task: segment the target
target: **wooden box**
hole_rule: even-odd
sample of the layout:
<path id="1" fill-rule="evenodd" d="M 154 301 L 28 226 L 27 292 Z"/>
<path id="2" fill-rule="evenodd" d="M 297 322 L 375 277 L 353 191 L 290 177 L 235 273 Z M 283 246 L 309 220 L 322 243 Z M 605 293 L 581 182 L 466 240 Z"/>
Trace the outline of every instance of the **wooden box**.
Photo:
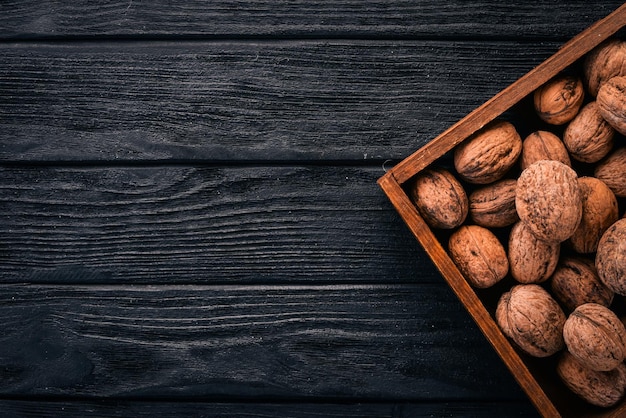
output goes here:
<path id="1" fill-rule="evenodd" d="M 489 122 L 506 114 L 518 115 L 522 121 L 531 120 L 530 113 L 534 112 L 531 99 L 534 90 L 565 69 L 579 64 L 583 56 L 603 41 L 617 34 L 626 24 L 626 3 L 605 18 L 597 22 L 568 42 L 552 56 L 424 146 L 386 172 L 378 183 L 452 289 L 463 304 L 540 413 L 546 417 L 621 417 L 626 416 L 626 399 L 611 409 L 596 407 L 584 402 L 566 388 L 556 373 L 556 355 L 545 359 L 533 358 L 518 350 L 500 330 L 494 319 L 496 303 L 503 289 L 474 289 L 465 279 L 446 252 L 446 246 L 448 233 L 431 229 L 424 221 L 407 193 L 407 187 L 416 174 L 429 166 L 450 160 L 452 149 Z M 620 202 L 620 214 L 624 212 L 624 198 Z"/>

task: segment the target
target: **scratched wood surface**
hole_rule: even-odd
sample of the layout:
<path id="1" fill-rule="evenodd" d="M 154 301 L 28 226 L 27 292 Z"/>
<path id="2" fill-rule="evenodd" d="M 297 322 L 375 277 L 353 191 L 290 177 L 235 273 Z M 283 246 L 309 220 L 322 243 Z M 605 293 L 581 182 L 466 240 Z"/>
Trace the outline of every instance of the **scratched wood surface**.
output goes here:
<path id="1" fill-rule="evenodd" d="M 562 43 L 618 6 L 620 2 L 497 2 L 371 1 L 147 2 L 135 1 L 9 1 L 0 3 L 0 317 L 3 325 L 0 348 L 0 410 L 8 417 L 236 416 L 329 417 L 534 416 L 532 406 L 381 192 L 375 181 L 391 167 L 556 51 Z"/>

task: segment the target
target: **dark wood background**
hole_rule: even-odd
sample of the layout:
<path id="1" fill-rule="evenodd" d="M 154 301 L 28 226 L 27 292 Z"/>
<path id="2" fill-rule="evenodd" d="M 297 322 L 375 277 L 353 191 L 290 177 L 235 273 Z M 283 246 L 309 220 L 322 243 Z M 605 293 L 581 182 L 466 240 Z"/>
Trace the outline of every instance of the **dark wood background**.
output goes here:
<path id="1" fill-rule="evenodd" d="M 17 0 L 0 2 L 0 410 L 3 416 L 27 417 L 219 416 L 335 417 L 532 416 L 537 413 L 379 189 L 375 181 L 391 167 L 554 53 L 563 43 L 619 6 L 621 2 L 409 1 L 149 1 Z"/>

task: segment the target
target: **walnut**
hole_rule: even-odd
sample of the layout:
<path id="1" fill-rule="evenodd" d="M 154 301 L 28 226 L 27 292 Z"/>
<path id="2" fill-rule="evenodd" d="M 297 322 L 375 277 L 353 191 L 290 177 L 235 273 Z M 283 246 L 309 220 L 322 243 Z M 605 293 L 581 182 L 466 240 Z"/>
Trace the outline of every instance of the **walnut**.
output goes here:
<path id="1" fill-rule="evenodd" d="M 468 213 L 468 198 L 463 187 L 453 174 L 442 168 L 432 168 L 424 170 L 417 175 L 409 191 L 409 193 L 422 216 L 429 225 L 436 228 L 449 229 L 455 228 L 463 223 Z"/>
<path id="2" fill-rule="evenodd" d="M 612 127 L 623 135 L 626 135 L 626 76 L 614 77 L 605 82 L 598 91 L 597 98 L 598 111 L 602 116 Z"/>
<path id="3" fill-rule="evenodd" d="M 626 75 L 626 42 L 613 38 L 602 43 L 595 48 L 586 55 L 583 65 L 584 78 L 587 90 L 592 96 L 596 96 L 601 85 L 611 78 L 622 75 Z"/>
<path id="4" fill-rule="evenodd" d="M 611 150 L 614 143 L 615 130 L 600 114 L 597 102 L 593 101 L 585 105 L 576 116 L 568 125 L 563 134 L 563 142 L 566 149 L 571 155 L 573 159 L 583 162 L 590 163 L 596 163 L 608 154 Z"/>
<path id="5" fill-rule="evenodd" d="M 566 123 L 573 119 L 578 112 L 583 103 L 584 97 L 584 87 L 581 79 L 573 75 L 562 74 L 555 77 L 536 90 L 533 95 L 534 107 L 539 117 L 544 121 L 553 125 L 561 125 Z"/>
<path id="6" fill-rule="evenodd" d="M 532 133 L 523 140 L 520 165 L 523 170 L 533 163 L 542 160 L 552 160 L 559 161 L 570 167 L 571 163 L 568 152 L 563 142 L 560 138 L 553 133 L 540 130 Z"/>
<path id="7" fill-rule="evenodd" d="M 587 367 L 573 356 L 573 355 L 565 350 L 559 359 L 557 366 L 557 372 L 559 376 L 568 388 L 578 396 L 590 404 L 602 407 L 611 407 L 618 403 L 624 396 L 625 388 L 624 376 L 626 372 L 626 366 L 622 364 L 615 369 L 608 371 L 596 371 Z"/>
<path id="8" fill-rule="evenodd" d="M 615 150 L 604 160 L 597 165 L 593 176 L 603 181 L 613 192 L 617 197 L 626 197 L 626 146 Z"/>
<path id="9" fill-rule="evenodd" d="M 552 293 L 557 300 L 570 312 L 580 305 L 591 302 L 600 304 L 607 307 L 611 306 L 614 296 L 614 292 L 603 283 L 599 278 L 593 261 L 582 257 L 564 257 L 558 265 L 550 281 L 550 286 Z"/>
<path id="10" fill-rule="evenodd" d="M 522 143 L 521 137 L 513 125 L 509 121 L 495 120 L 471 136 L 455 148 L 454 155 L 454 166 L 460 177 L 470 183 L 479 184 L 487 184 L 501 179 L 517 160 L 521 153 Z"/>
<path id="11" fill-rule="evenodd" d="M 566 318 L 560 306 L 544 288 L 536 284 L 520 284 L 512 287 L 510 291 L 505 293 L 500 297 L 496 310 L 496 321 L 505 335 L 512 339 L 515 344 L 528 354 L 537 357 L 546 357 L 554 354 L 564 348 L 563 328 Z"/>
<path id="12" fill-rule="evenodd" d="M 524 223 L 520 221 L 513 226 L 509 235 L 508 252 L 510 271 L 514 279 L 521 283 L 540 283 L 546 281 L 552 274 L 556 268 L 559 259 L 560 251 L 560 243 L 542 241 L 537 238 Z"/>
<path id="13" fill-rule="evenodd" d="M 550 242 L 563 242 L 571 236 L 579 225 L 582 215 L 582 198 L 577 174 L 573 169 L 558 161 L 543 160 L 535 163 L 523 170 L 518 179 L 516 191 L 516 208 L 521 221 L 525 223 L 537 238 Z"/>
<path id="14" fill-rule="evenodd" d="M 448 245 L 450 256 L 461 272 L 471 285 L 478 288 L 488 288 L 501 280 L 508 274 L 509 266 L 508 261 L 504 247 L 491 231 L 478 225 L 464 225 L 459 228 L 450 236 Z"/>
<path id="15" fill-rule="evenodd" d="M 599 241 L 595 261 L 598 274 L 603 283 L 616 293 L 626 297 L 626 217 L 620 219 L 607 229 Z"/>
<path id="16" fill-rule="evenodd" d="M 601 371 L 608 371 L 613 369 L 623 362 L 626 356 L 626 328 L 617 315 L 607 307 L 596 303 L 586 303 L 579 306 L 568 316 L 563 328 L 563 335 L 568 351 L 584 365 L 594 370 Z"/>
<path id="17" fill-rule="evenodd" d="M 603 233 L 619 218 L 618 205 L 616 197 L 609 187 L 602 181 L 593 177 L 582 177 L 578 179 L 582 197 L 582 215 L 581 222 L 568 241 L 573 249 L 579 253 L 592 253 L 596 251 L 598 243 Z"/>
<path id="18" fill-rule="evenodd" d="M 504 179 L 475 190 L 469 196 L 469 214 L 471 218 L 476 224 L 489 228 L 495 228 L 508 226 L 516 222 L 519 218 L 515 206 L 515 190 L 517 181 L 514 179 Z"/>

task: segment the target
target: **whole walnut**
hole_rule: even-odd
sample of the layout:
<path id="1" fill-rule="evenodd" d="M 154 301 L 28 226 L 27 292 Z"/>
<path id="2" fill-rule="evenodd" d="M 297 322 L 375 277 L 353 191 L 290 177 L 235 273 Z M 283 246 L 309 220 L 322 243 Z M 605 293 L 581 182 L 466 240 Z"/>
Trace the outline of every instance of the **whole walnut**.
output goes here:
<path id="1" fill-rule="evenodd" d="M 622 75 L 626 75 L 626 43 L 616 38 L 612 38 L 602 43 L 596 47 L 586 55 L 583 65 L 584 80 L 588 91 L 592 96 L 596 96 L 601 85 L 611 78 Z"/>
<path id="2" fill-rule="evenodd" d="M 612 152 L 609 156 L 597 165 L 593 176 L 603 181 L 613 192 L 617 197 L 626 197 L 626 147 L 621 147 Z"/>
<path id="3" fill-rule="evenodd" d="M 555 77 L 534 91 L 533 98 L 534 106 L 538 116 L 544 121 L 553 125 L 561 125 L 566 123 L 573 119 L 578 112 L 583 103 L 584 97 L 584 87 L 581 79 L 574 75 L 562 74 Z"/>
<path id="4" fill-rule="evenodd" d="M 514 179 L 504 179 L 477 189 L 469 195 L 469 214 L 471 218 L 476 224 L 489 228 L 506 227 L 516 222 L 519 218 L 515 206 L 515 190 L 517 181 Z"/>
<path id="5" fill-rule="evenodd" d="M 578 226 L 582 217 L 582 198 L 577 174 L 573 169 L 558 161 L 542 160 L 531 165 L 521 172 L 516 189 L 516 209 L 520 218 L 530 229 L 537 238 L 550 242 L 562 242 L 570 238 Z"/>
<path id="6" fill-rule="evenodd" d="M 603 283 L 599 278 L 593 261 L 580 256 L 578 257 L 564 257 L 559 263 L 550 281 L 550 286 L 552 293 L 557 300 L 570 312 L 580 305 L 591 302 L 600 304 L 607 307 L 611 306 L 614 296 L 614 292 Z"/>
<path id="7" fill-rule="evenodd" d="M 432 168 L 421 171 L 415 178 L 409 190 L 410 195 L 422 216 L 429 225 L 435 228 L 452 229 L 457 227 L 462 224 L 467 216 L 469 208 L 468 203 L 468 198 L 464 189 L 460 182 L 448 170 L 441 168 Z"/>
<path id="8" fill-rule="evenodd" d="M 523 140 L 522 147 L 522 151 L 520 163 L 522 170 L 534 163 L 541 160 L 552 160 L 559 161 L 570 167 L 571 163 L 568 152 L 563 142 L 557 135 L 548 131 L 539 130 L 530 134 Z"/>
<path id="9" fill-rule="evenodd" d="M 614 77 L 606 81 L 600 88 L 598 92 L 596 101 L 598 106 L 598 111 L 602 116 L 612 127 L 623 135 L 626 135 L 626 76 Z"/>
<path id="10" fill-rule="evenodd" d="M 520 221 L 515 224 L 512 228 L 509 236 L 508 249 L 508 253 L 510 269 L 511 274 L 515 280 L 521 283 L 540 283 L 546 281 L 552 274 L 556 268 L 559 259 L 560 251 L 560 243 L 542 241 L 537 238 L 524 223 Z"/>
<path id="11" fill-rule="evenodd" d="M 514 125 L 509 122 L 501 120 L 497 120 L 488 124 L 456 147 L 454 153 L 454 166 L 460 177 L 470 183 L 479 184 L 487 184 L 501 179 L 515 163 L 521 153 L 522 140 Z"/>
<path id="12" fill-rule="evenodd" d="M 614 194 L 608 186 L 602 181 L 594 177 L 580 177 L 579 182 L 582 198 L 582 217 L 578 227 L 568 241 L 573 249 L 579 253 L 592 253 L 596 251 L 598 243 L 603 233 L 619 218 L 618 203 Z"/>
<path id="13" fill-rule="evenodd" d="M 571 353 L 564 351 L 557 364 L 557 373 L 566 386 L 574 393 L 582 399 L 593 405 L 607 408 L 613 406 L 619 402 L 624 396 L 626 383 L 624 379 L 626 365 L 621 364 L 615 369 L 608 371 L 596 371 L 589 368 L 574 357 Z"/>
<path id="14" fill-rule="evenodd" d="M 451 234 L 448 244 L 450 257 L 471 285 L 478 288 L 485 288 L 490 287 L 501 280 L 507 275 L 509 268 L 508 260 L 503 246 L 498 239 L 489 229 L 476 225 L 463 225 Z"/>
<path id="15" fill-rule="evenodd" d="M 498 302 L 496 310 L 496 321 L 503 333 L 525 352 L 536 357 L 547 357 L 556 353 L 564 347 L 563 328 L 566 318 L 564 313 L 554 298 L 542 287 L 536 284 L 520 284 L 512 287 L 510 291 L 503 293 Z"/>
<path id="16" fill-rule="evenodd" d="M 568 351 L 584 365 L 594 370 L 601 371 L 606 371 L 614 369 L 626 359 L 626 328 L 617 315 L 610 309 L 605 306 L 595 303 L 586 303 L 577 307 L 568 317 L 563 327 L 563 335 Z"/>
<path id="17" fill-rule="evenodd" d="M 598 244 L 595 261 L 595 265 L 599 276 L 603 283 L 616 293 L 626 297 L 626 218 L 621 218 L 608 228 L 602 236 Z"/>
<path id="18" fill-rule="evenodd" d="M 596 163 L 607 155 L 612 149 L 614 142 L 615 130 L 600 114 L 597 102 L 593 101 L 585 105 L 571 122 L 567 126 L 563 134 L 563 142 L 566 149 L 571 155 L 573 159 L 587 163 Z"/>

